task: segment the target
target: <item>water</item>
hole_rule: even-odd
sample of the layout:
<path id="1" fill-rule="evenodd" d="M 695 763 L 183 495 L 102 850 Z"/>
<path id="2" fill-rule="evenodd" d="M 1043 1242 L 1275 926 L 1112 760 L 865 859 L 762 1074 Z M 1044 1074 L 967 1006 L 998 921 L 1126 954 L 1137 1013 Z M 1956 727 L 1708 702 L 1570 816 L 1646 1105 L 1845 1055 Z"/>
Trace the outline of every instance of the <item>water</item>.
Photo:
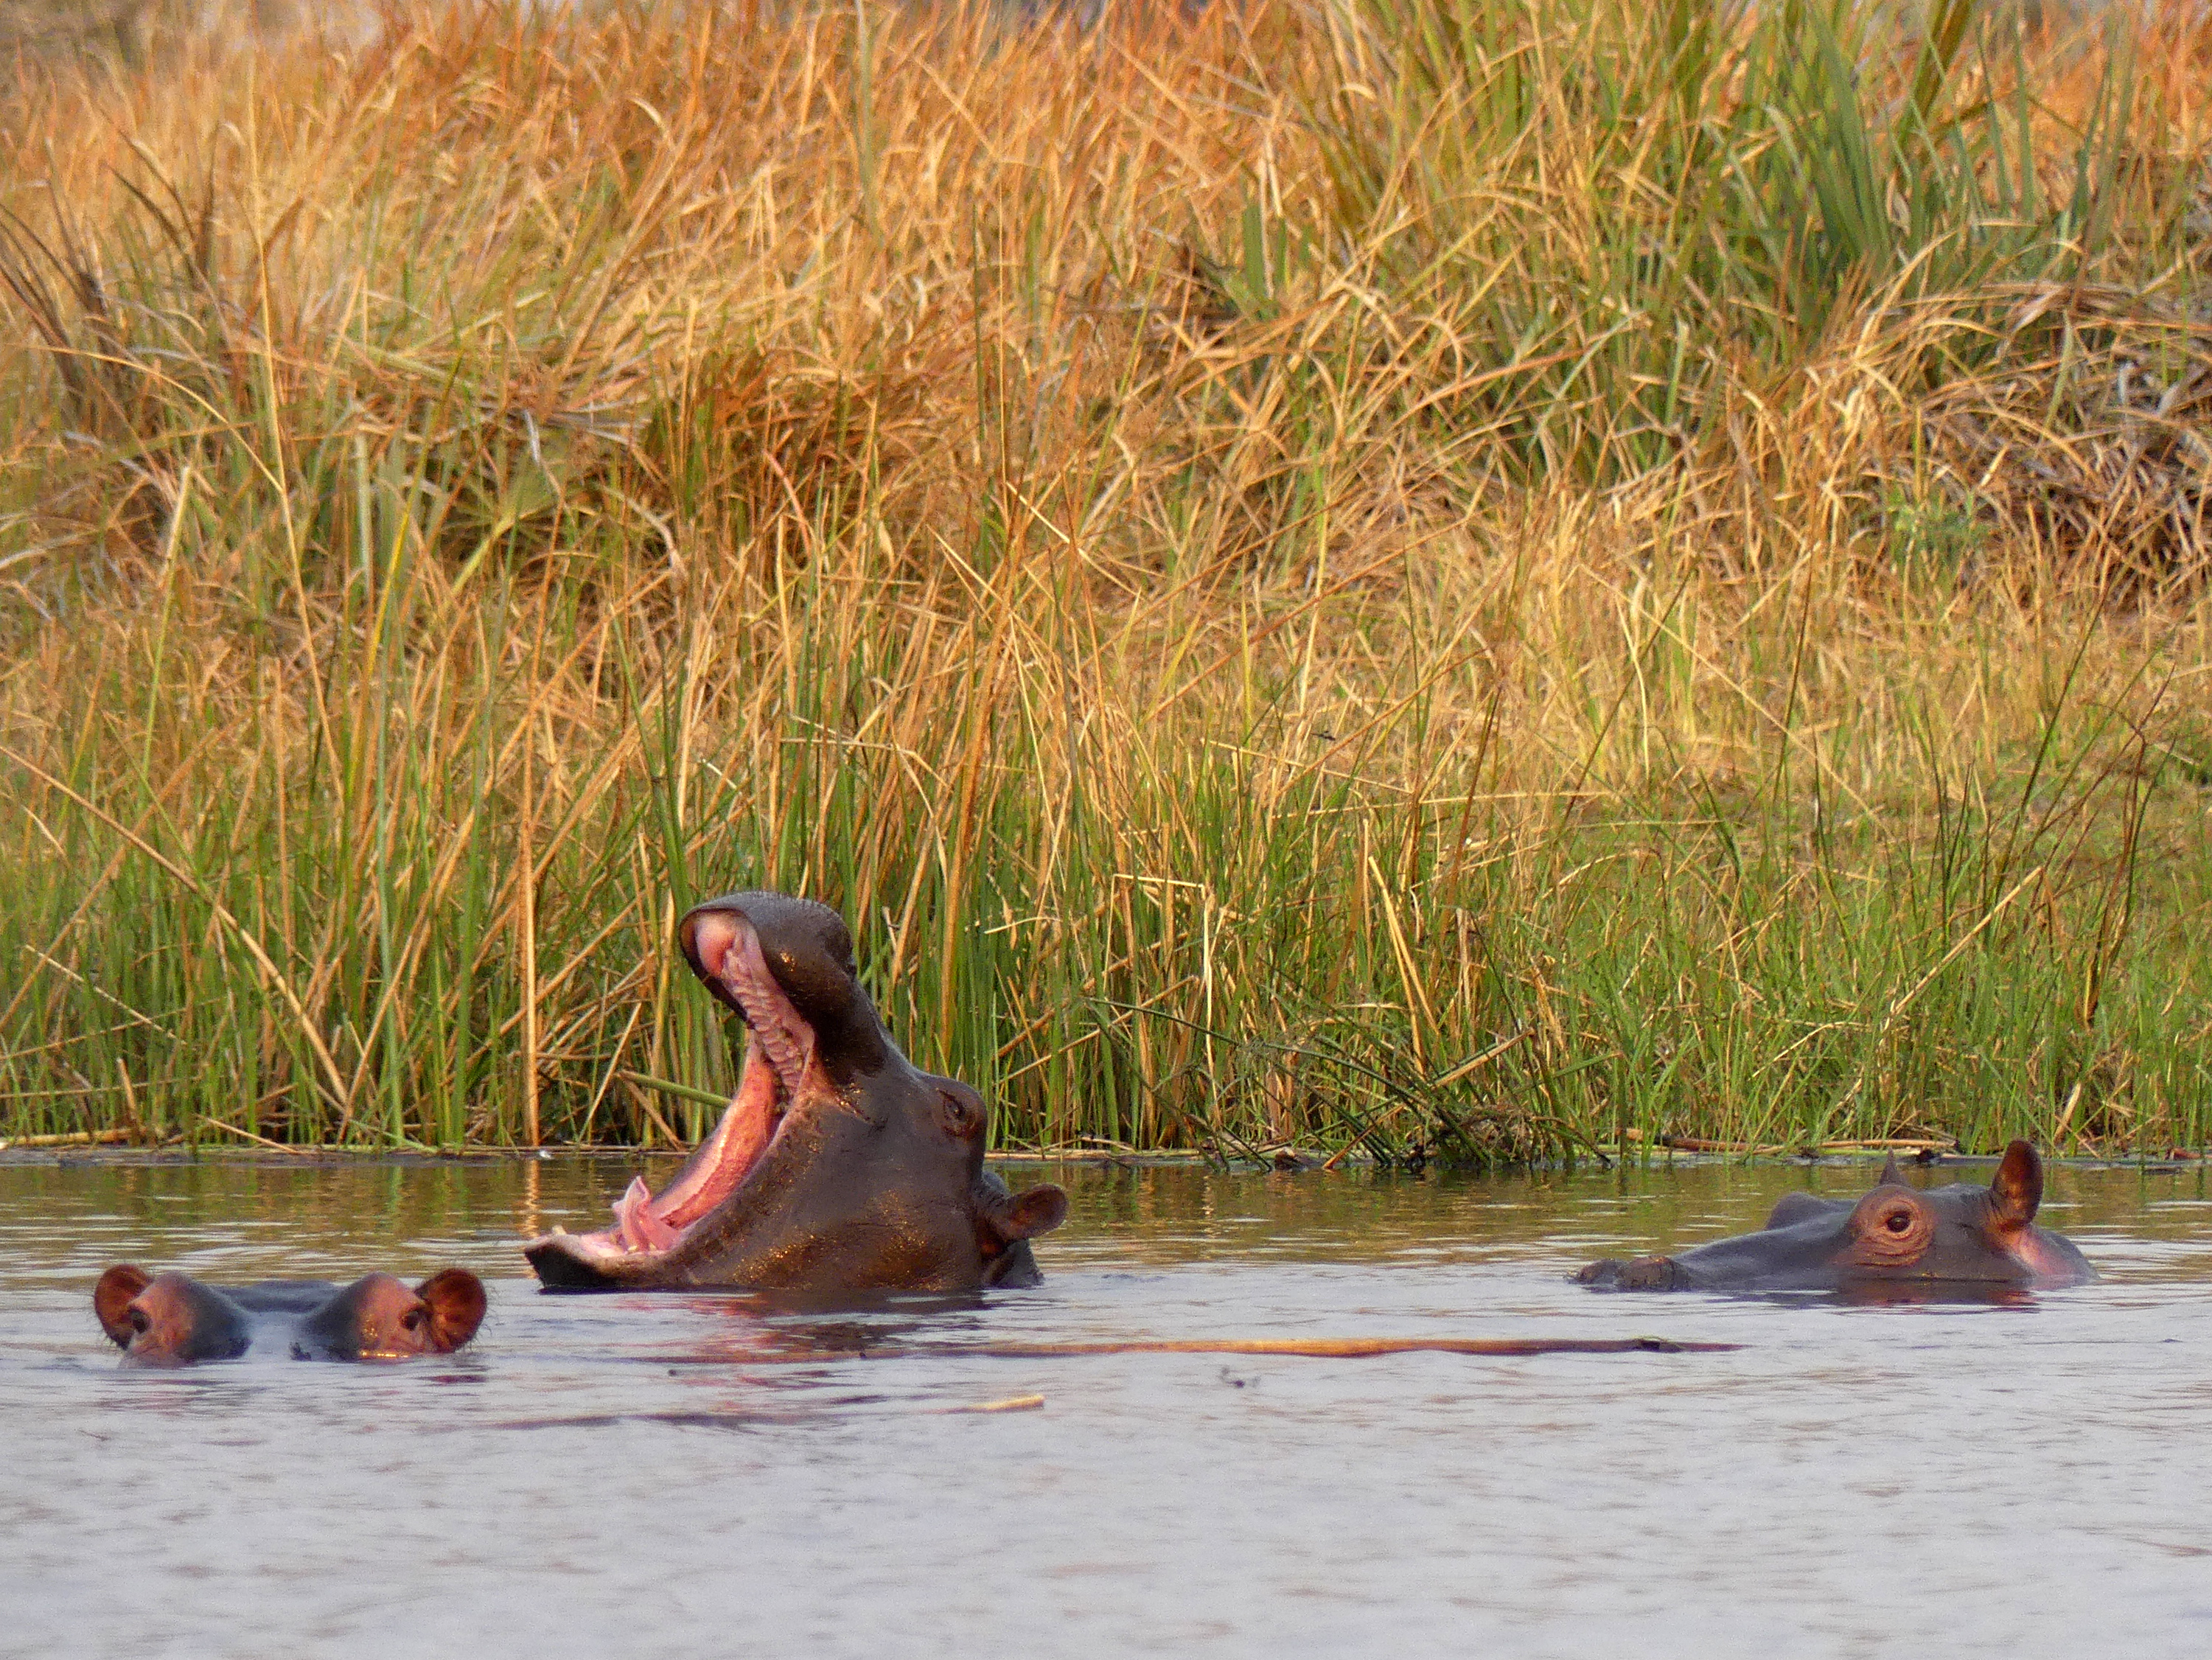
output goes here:
<path id="1" fill-rule="evenodd" d="M 1786 1187 L 1859 1191 L 1866 1170 L 1714 1169 L 1475 1181 L 1071 1169 L 1072 1222 L 1042 1245 L 1047 1286 L 974 1304 L 800 1315 L 712 1295 L 546 1298 L 519 1271 L 518 1232 L 596 1222 L 630 1165 L 568 1159 L 548 1164 L 0 1166 L 0 1653 L 44 1656 L 876 1656 L 1024 1654 L 1675 1656 L 2201 1654 L 2212 1645 L 2212 1554 L 2201 1456 L 2212 1407 L 2212 1196 L 2202 1170 L 2054 1170 L 2045 1219 L 2081 1242 L 2106 1280 L 2007 1307 L 1850 1307 L 1693 1296 L 1602 1297 L 1565 1280 L 1589 1256 L 1661 1249 L 1753 1225 Z M 475 1347 L 449 1360 L 368 1368 L 257 1359 L 173 1375 L 122 1371 L 89 1314 L 91 1281 L 115 1259 L 232 1279 L 471 1265 L 491 1282 L 492 1310 Z M 985 1341 L 1285 1335 L 1639 1335 L 1742 1342 L 1735 1354 L 1329 1359 L 1169 1354 L 1016 1359 L 960 1353 Z M 1042 1408 L 983 1414 L 946 1410 L 1029 1394 Z"/>

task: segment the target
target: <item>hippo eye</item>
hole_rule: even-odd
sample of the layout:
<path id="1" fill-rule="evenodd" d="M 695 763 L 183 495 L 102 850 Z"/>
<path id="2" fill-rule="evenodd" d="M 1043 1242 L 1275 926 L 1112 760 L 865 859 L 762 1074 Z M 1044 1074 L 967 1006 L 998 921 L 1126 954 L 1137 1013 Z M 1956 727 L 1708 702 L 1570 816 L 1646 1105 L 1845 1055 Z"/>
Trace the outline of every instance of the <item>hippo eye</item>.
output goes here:
<path id="1" fill-rule="evenodd" d="M 150 1329 L 151 1323 L 149 1316 L 143 1309 L 134 1306 L 128 1310 L 128 1323 L 135 1334 L 143 1335 Z"/>
<path id="2" fill-rule="evenodd" d="M 419 1307 L 410 1309 L 401 1318 L 400 1323 L 404 1329 L 410 1332 L 419 1331 L 423 1323 L 423 1311 Z"/>
<path id="3" fill-rule="evenodd" d="M 972 1134 L 977 1127 L 979 1115 L 977 1110 L 960 1098 L 948 1092 L 941 1095 L 943 1122 L 948 1132 L 957 1136 L 963 1136 Z"/>
<path id="4" fill-rule="evenodd" d="M 1879 1189 L 1863 1202 L 1851 1218 L 1850 1229 L 1857 1242 L 1851 1249 L 1851 1259 L 1863 1267 L 1902 1268 L 1917 1262 L 1932 1243 L 1934 1219 L 1915 1200 Z"/>

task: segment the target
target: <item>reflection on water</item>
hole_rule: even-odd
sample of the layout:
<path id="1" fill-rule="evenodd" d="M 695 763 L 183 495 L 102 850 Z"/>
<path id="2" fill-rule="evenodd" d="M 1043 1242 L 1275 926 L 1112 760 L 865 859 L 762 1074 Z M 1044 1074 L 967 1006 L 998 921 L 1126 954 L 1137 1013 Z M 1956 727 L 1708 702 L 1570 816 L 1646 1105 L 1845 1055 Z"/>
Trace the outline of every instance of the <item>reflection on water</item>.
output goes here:
<path id="1" fill-rule="evenodd" d="M 1868 1170 L 1684 1170 L 1473 1181 L 1070 1169 L 1071 1225 L 1042 1243 L 1040 1290 L 808 1312 L 708 1293 L 546 1298 L 525 1277 L 514 1239 L 552 1224 L 595 1225 L 632 1171 L 620 1160 L 450 1164 L 0 1165 L 1 1652 L 29 1654 L 605 1655 L 1281 1654 L 1741 1655 L 2197 1653 L 2212 1639 L 2212 1572 L 2197 1454 L 2212 1417 L 2212 1192 L 2200 1171 L 2054 1171 L 2044 1220 L 2080 1241 L 2106 1280 L 2003 1307 L 1595 1295 L 1566 1280 L 1590 1256 L 1662 1250 L 1754 1225 L 1788 1187 L 1862 1191 Z M 249 1361 L 174 1375 L 121 1372 L 88 1308 L 98 1269 L 122 1259 L 217 1279 L 471 1266 L 491 1282 L 492 1311 L 472 1350 L 400 1368 Z M 1311 1359 L 1163 1353 L 1012 1359 L 961 1353 L 988 1342 L 1203 1337 L 1634 1335 L 1743 1343 L 1736 1353 Z M 1042 1410 L 975 1415 L 951 1409 L 1042 1394 Z"/>

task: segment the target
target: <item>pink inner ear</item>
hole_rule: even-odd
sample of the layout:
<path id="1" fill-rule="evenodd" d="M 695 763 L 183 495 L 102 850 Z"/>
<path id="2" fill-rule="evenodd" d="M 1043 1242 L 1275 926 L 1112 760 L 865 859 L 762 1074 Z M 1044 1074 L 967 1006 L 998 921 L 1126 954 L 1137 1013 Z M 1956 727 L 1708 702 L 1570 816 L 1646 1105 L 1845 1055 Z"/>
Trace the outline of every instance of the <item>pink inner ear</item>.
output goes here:
<path id="1" fill-rule="evenodd" d="M 430 1310 L 434 1348 L 439 1353 L 451 1353 L 472 1339 L 486 1311 L 486 1298 L 481 1281 L 465 1269 L 447 1268 L 416 1287 L 416 1293 Z"/>
<path id="2" fill-rule="evenodd" d="M 2031 1145 L 2017 1139 L 2009 1144 L 1991 1183 L 1991 1201 L 2000 1222 L 2008 1226 L 2021 1227 L 2031 1222 L 2039 1207 L 2043 1187 L 2043 1174 L 2040 1161 Z"/>
<path id="3" fill-rule="evenodd" d="M 1053 1184 L 1042 1184 L 1014 1196 L 1011 1203 L 1006 1207 L 1000 1231 L 1007 1239 L 1032 1237 L 1058 1228 L 1065 1219 L 1067 1204 L 1064 1190 Z"/>
<path id="4" fill-rule="evenodd" d="M 711 912 L 701 917 L 691 926 L 692 954 L 702 972 L 716 978 L 724 977 L 725 960 L 738 939 L 741 926 L 738 920 L 726 913 Z"/>
<path id="5" fill-rule="evenodd" d="M 130 1304 L 151 1284 L 151 1277 L 136 1265 L 118 1264 L 104 1272 L 94 1291 L 94 1310 L 106 1334 L 116 1343 L 127 1347 L 133 1335 L 127 1318 Z"/>

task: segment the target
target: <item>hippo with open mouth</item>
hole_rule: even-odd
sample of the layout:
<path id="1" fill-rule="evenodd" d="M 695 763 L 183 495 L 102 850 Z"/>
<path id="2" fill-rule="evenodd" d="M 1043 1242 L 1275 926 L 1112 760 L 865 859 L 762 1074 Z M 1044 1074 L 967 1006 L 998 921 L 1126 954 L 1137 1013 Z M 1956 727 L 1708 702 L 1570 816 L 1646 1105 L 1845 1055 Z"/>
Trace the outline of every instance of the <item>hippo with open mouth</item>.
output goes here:
<path id="1" fill-rule="evenodd" d="M 543 1285 L 556 1290 L 726 1287 L 818 1294 L 886 1290 L 945 1291 L 1036 1284 L 1039 1275 L 1028 1239 L 1060 1225 L 1067 1203 L 1060 1188 L 1043 1184 L 1015 1195 L 983 1163 L 988 1110 L 967 1085 L 919 1071 L 893 1043 L 857 979 L 850 935 L 837 912 L 814 902 L 766 892 L 740 892 L 702 903 L 682 917 L 677 936 L 686 960 L 710 992 L 744 1018 L 750 1039 L 736 1094 L 719 1123 L 658 1195 L 636 1177 L 615 1208 L 614 1226 L 580 1236 L 557 1231 L 529 1242 L 525 1252 Z"/>
<path id="2" fill-rule="evenodd" d="M 1988 1187 L 1963 1183 L 1920 1190 L 1906 1184 L 1893 1155 L 1871 1192 L 1855 1201 L 1795 1192 L 1780 1200 L 1759 1231 L 1718 1240 L 1673 1256 L 1599 1261 L 1579 1271 L 1578 1282 L 1604 1290 L 1832 1291 L 1879 1298 L 2052 1287 L 2094 1280 L 2097 1276 L 2077 1247 L 2063 1236 L 2033 1225 L 2043 1194 L 2043 1166 L 2029 1143 L 2015 1140 L 2008 1146 Z"/>

